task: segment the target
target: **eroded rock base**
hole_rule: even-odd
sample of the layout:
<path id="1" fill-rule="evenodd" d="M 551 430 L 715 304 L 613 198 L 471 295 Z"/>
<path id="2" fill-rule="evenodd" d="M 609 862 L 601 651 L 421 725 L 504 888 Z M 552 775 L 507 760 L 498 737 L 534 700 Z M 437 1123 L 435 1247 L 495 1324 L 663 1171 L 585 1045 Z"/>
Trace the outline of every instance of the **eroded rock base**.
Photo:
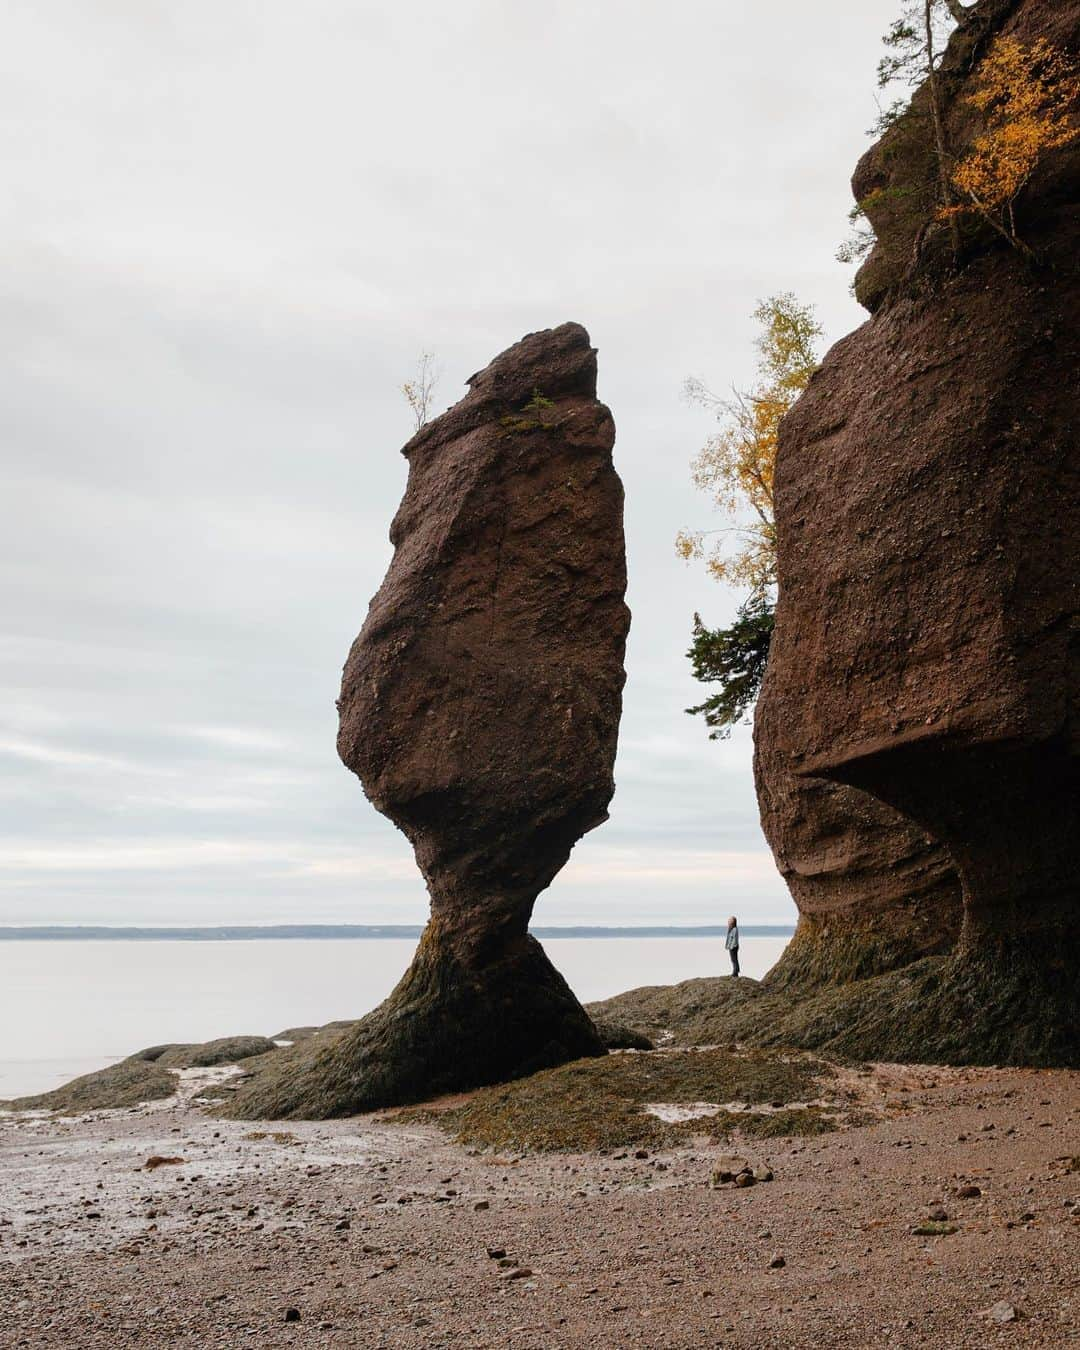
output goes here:
<path id="1" fill-rule="evenodd" d="M 841 985 L 896 971 L 928 955 L 944 956 L 954 943 L 955 929 L 942 928 L 937 932 L 930 931 L 925 912 L 917 905 L 897 905 L 889 914 L 886 928 L 876 914 L 865 917 L 848 914 L 802 914 L 794 936 L 777 963 L 762 981 L 769 990 L 791 989 L 810 990 L 820 986 Z"/>
<path id="2" fill-rule="evenodd" d="M 594 1026 L 537 941 L 526 934 L 510 935 L 495 950 L 471 951 L 450 940 L 435 924 L 429 924 L 410 968 L 389 997 L 378 1008 L 330 1042 L 306 1042 L 256 1068 L 222 1113 L 241 1119 L 327 1119 L 425 1100 L 439 1095 L 514 1079 L 575 1059 L 607 1053 Z"/>
<path id="3" fill-rule="evenodd" d="M 950 956 L 927 958 L 901 970 L 819 991 L 774 1012 L 765 1006 L 753 1010 L 741 1035 L 753 1044 L 786 1043 L 856 1058 L 900 1062 L 916 1059 L 932 1063 L 1076 1067 L 1080 1062 L 1080 1035 L 1075 1016 L 1075 975 L 1062 968 L 1048 969 L 1041 955 L 1016 948 L 972 956 L 960 950 Z"/>

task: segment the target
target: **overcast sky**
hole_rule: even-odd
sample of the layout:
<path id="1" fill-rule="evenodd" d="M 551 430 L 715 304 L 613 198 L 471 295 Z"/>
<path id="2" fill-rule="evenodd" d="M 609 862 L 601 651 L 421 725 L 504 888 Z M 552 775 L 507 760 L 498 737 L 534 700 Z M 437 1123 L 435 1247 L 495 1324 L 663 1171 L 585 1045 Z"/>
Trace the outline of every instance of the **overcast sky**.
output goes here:
<path id="1" fill-rule="evenodd" d="M 689 483 L 688 462 L 711 423 L 679 398 L 687 373 L 721 388 L 751 376 L 754 302 L 784 288 L 815 304 L 831 341 L 862 321 L 834 252 L 846 229 L 850 175 L 875 112 L 874 66 L 897 0 L 806 5 L 805 0 L 558 0 L 539 7 L 514 0 L 249 0 L 8 0 L 0 82 L 3 451 L 0 739 L 0 922 L 189 923 L 284 921 L 421 922 L 427 901 L 407 843 L 367 802 L 334 753 L 339 670 L 390 558 L 386 532 L 404 485 L 409 414 L 397 389 L 424 346 L 440 358 L 439 410 L 464 394 L 463 379 L 527 332 L 573 319 L 586 325 L 599 352 L 600 392 L 617 419 L 616 463 L 626 485 L 632 633 L 612 820 L 588 837 L 537 908 L 541 924 L 592 923 L 786 921 L 795 914 L 757 826 L 748 730 L 718 745 L 682 709 L 702 695 L 684 660 L 693 611 L 726 621 L 738 599 L 674 557 L 675 530 L 717 524 Z"/>

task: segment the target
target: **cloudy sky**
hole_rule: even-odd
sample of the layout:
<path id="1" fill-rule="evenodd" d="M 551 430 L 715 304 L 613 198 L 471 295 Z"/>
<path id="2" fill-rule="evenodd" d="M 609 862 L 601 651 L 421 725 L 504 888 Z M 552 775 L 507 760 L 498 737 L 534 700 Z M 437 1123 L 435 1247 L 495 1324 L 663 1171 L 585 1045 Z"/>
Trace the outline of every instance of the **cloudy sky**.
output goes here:
<path id="1" fill-rule="evenodd" d="M 682 709 L 700 696 L 684 657 L 693 610 L 726 620 L 737 600 L 673 556 L 676 529 L 716 524 L 689 484 L 688 462 L 711 423 L 679 398 L 690 372 L 721 388 L 751 375 L 754 302 L 784 288 L 815 304 L 832 340 L 862 320 L 835 254 L 849 204 L 848 180 L 874 114 L 874 64 L 896 0 L 806 5 L 805 0 L 556 0 L 541 7 L 508 0 L 190 0 L 9 0 L 0 55 L 2 416 L 0 782 L 0 922 L 181 923 L 288 921 L 420 922 L 427 902 L 407 844 L 369 805 L 334 753 L 339 669 L 388 561 L 387 527 L 403 488 L 409 416 L 397 388 L 425 346 L 440 358 L 439 410 L 462 395 L 464 378 L 525 333 L 572 319 L 585 323 L 600 354 L 600 390 L 618 423 L 617 462 L 626 486 L 633 633 L 612 820 L 583 842 L 537 910 L 540 923 L 618 923 L 788 920 L 794 912 L 757 827 L 748 731 L 715 745 Z"/>

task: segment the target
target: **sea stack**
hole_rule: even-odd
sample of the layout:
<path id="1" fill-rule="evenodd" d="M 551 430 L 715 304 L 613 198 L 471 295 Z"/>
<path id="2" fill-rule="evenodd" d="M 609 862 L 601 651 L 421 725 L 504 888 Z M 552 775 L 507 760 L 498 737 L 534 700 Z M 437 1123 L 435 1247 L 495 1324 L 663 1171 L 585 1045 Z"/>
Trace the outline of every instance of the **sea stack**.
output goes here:
<path id="1" fill-rule="evenodd" d="M 831 782 L 873 798 L 947 851 L 962 881 L 962 931 L 951 956 L 913 965 L 906 993 L 851 1001 L 860 1022 L 852 1051 L 900 1059 L 1075 1064 L 1080 1056 L 1077 962 L 1080 953 L 1080 450 L 1077 443 L 1080 291 L 1080 141 L 1048 154 L 1014 208 L 1023 250 L 970 220 L 957 235 L 934 212 L 926 131 L 927 89 L 856 171 L 855 196 L 868 205 L 878 241 L 857 286 L 874 317 L 833 349 L 781 430 L 776 478 L 780 589 L 775 635 L 756 722 L 761 799 L 767 813 L 788 780 Z M 965 97 L 995 36 L 1030 46 L 1041 38 L 1075 58 L 1080 44 L 1080 5 L 1030 0 L 982 0 L 961 24 L 939 72 L 950 145 L 970 141 L 973 112 Z M 899 907 L 868 905 L 868 942 L 888 933 Z"/>
<path id="2" fill-rule="evenodd" d="M 620 715 L 628 624 L 622 485 L 611 460 L 616 430 L 610 411 L 596 397 L 597 356 L 583 327 L 572 323 L 527 336 L 470 379 L 468 396 L 408 441 L 408 486 L 391 528 L 394 557 L 343 669 L 338 750 L 373 804 L 407 835 L 430 894 L 431 916 L 410 969 L 386 1001 L 259 1109 L 266 1114 L 349 1114 L 509 1079 L 569 1060 L 606 1052 L 591 1021 L 527 928 L 535 901 L 564 865 L 576 841 L 607 819 Z"/>

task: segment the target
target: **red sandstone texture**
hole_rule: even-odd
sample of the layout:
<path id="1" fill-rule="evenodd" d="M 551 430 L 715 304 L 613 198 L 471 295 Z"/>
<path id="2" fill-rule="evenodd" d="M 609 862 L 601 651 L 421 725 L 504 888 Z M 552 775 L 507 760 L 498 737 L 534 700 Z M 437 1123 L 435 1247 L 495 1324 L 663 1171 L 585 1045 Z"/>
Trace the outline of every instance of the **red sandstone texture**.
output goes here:
<path id="1" fill-rule="evenodd" d="M 409 836 L 431 893 L 434 923 L 469 947 L 525 932 L 536 895 L 550 883 L 583 833 L 604 822 L 612 792 L 627 627 L 622 488 L 611 459 L 616 430 L 609 410 L 596 399 L 596 355 L 582 326 L 570 324 L 525 338 L 470 381 L 470 395 L 408 442 L 409 484 L 390 532 L 396 553 L 344 669 L 338 747 L 343 761 L 360 776 L 369 799 Z"/>
<path id="2" fill-rule="evenodd" d="M 578 838 L 604 821 L 611 796 L 628 624 L 621 484 L 611 461 L 615 430 L 610 411 L 596 399 L 596 355 L 582 326 L 570 324 L 526 337 L 471 380 L 467 397 L 417 434 L 403 449 L 410 466 L 406 492 L 390 531 L 395 555 L 344 667 L 338 749 L 373 803 L 408 836 L 431 895 L 432 913 L 413 964 L 389 998 L 328 1053 L 303 1059 L 292 1071 L 254 1080 L 229 1108 L 240 1116 L 328 1117 L 511 1078 L 577 1057 L 605 1053 L 597 1030 L 527 928 L 535 900 L 563 866 Z"/>
<path id="3" fill-rule="evenodd" d="M 946 226 L 925 231 L 912 270 L 897 242 L 901 224 L 875 220 L 884 237 L 866 267 L 873 276 L 874 318 L 834 347 L 781 431 L 776 481 L 780 590 L 775 636 L 755 726 L 763 800 L 784 789 L 785 776 L 831 780 L 875 797 L 946 848 L 961 876 L 963 891 L 962 955 L 1046 986 L 1048 1020 L 1059 1019 L 1056 1055 L 1077 1056 L 1075 960 L 1080 922 L 1080 454 L 1076 438 L 1080 295 L 1080 149 L 1075 145 L 1050 157 L 1018 204 L 1018 222 L 1037 263 L 989 237 L 966 235 L 957 267 L 942 267 Z M 969 113 L 960 100 L 994 32 L 1080 51 L 1080 5 L 983 0 L 945 60 L 950 124 L 958 136 Z M 866 190 L 869 164 L 901 189 L 919 166 L 891 132 L 860 167 L 856 191 Z M 874 921 L 888 929 L 887 910 Z"/>

